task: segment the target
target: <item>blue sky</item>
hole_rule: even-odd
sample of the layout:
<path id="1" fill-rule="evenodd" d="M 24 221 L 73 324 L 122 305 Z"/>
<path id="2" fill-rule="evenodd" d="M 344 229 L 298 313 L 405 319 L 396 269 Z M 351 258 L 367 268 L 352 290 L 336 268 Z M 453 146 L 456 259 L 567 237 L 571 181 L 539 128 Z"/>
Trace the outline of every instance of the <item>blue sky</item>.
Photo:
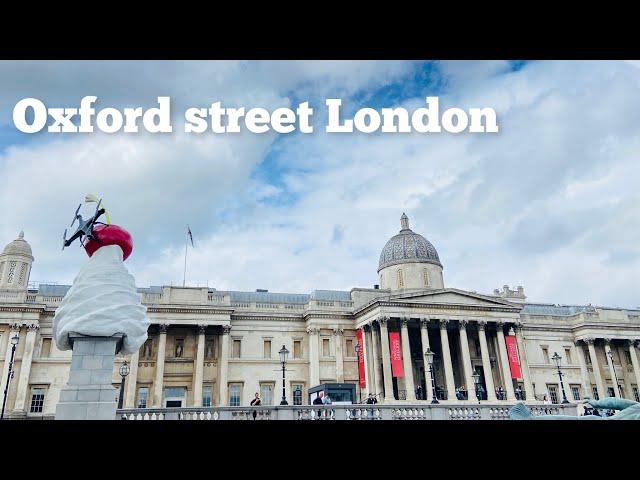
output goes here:
<path id="1" fill-rule="evenodd" d="M 191 226 L 197 247 L 189 252 L 187 282 L 225 289 L 308 292 L 314 289 L 345 289 L 376 284 L 378 256 L 387 239 L 398 231 L 400 214 L 406 210 L 414 230 L 426 236 L 439 250 L 447 286 L 488 293 L 504 284 L 523 285 L 530 300 L 560 303 L 585 303 L 639 307 L 635 279 L 640 266 L 637 152 L 640 70 L 635 62 L 443 62 L 326 62 L 0 62 L 0 242 L 7 243 L 23 228 L 36 258 L 31 280 L 70 283 L 86 256 L 78 248 L 60 252 L 60 237 L 78 203 L 88 191 L 102 194 L 115 222 L 131 230 L 137 244 L 128 265 L 140 285 L 181 283 L 186 223 Z M 220 101 L 228 105 L 261 106 L 270 109 L 310 101 L 316 126 L 324 124 L 324 98 L 342 98 L 346 115 L 361 107 L 422 106 L 427 95 L 439 95 L 443 105 L 495 107 L 501 130 L 497 135 L 352 134 L 331 136 L 318 127 L 312 135 L 186 135 L 177 131 L 169 135 L 29 135 L 18 132 L 11 123 L 12 108 L 21 97 L 38 97 L 52 106 L 75 106 L 84 95 L 97 95 L 102 106 L 152 105 L 158 95 L 171 95 L 173 113 L 180 116 L 185 108 Z"/>

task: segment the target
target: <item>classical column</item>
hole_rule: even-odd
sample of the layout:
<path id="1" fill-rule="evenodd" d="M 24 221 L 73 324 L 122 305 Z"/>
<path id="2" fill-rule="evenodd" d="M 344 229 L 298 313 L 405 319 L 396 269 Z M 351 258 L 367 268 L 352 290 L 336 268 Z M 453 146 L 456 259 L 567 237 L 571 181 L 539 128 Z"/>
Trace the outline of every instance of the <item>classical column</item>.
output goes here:
<path id="1" fill-rule="evenodd" d="M 640 390 L 640 363 L 638 359 L 636 347 L 638 341 L 629 340 L 630 353 L 633 369 L 635 375 L 636 381 L 636 385 Z M 630 393 L 633 395 L 633 392 Z M 633 399 L 633 397 L 629 397 Z"/>
<path id="2" fill-rule="evenodd" d="M 623 377 L 619 378 L 624 385 L 623 394 L 623 398 L 633 399 L 632 380 L 629 370 L 629 362 L 628 364 L 625 353 L 623 347 L 627 345 L 627 341 L 623 340 L 620 344 L 615 347 L 619 355 L 620 360 L 621 364 L 622 376 Z"/>
<path id="3" fill-rule="evenodd" d="M 522 332 L 522 325 L 517 323 L 514 327 L 518 351 L 525 390 L 526 401 L 531 401 L 535 400 L 535 397 L 530 375 L 524 340 Z"/>
<path id="4" fill-rule="evenodd" d="M 371 362 L 369 358 L 370 352 L 370 341 L 369 339 L 370 327 L 365 324 L 362 328 L 362 344 L 360 347 L 362 353 L 364 365 L 365 388 L 360 387 L 361 389 L 361 395 L 365 400 L 368 395 L 370 388 L 369 382 L 371 381 L 370 369 L 369 367 Z M 358 373 L 358 385 L 359 383 L 359 358 L 357 363 Z"/>
<path id="5" fill-rule="evenodd" d="M 606 392 L 603 381 L 601 371 L 599 365 L 598 359 L 595 348 L 595 338 L 587 338 L 585 340 L 588 346 L 592 366 L 596 381 L 596 385 L 600 399 L 604 399 L 606 396 Z"/>
<path id="6" fill-rule="evenodd" d="M 16 335 L 20 336 L 20 324 L 15 323 L 11 325 L 7 338 L 5 352 L 5 356 L 3 365 L 2 376 L 0 379 L 0 395 L 1 397 L 4 393 L 9 372 L 9 366 L 11 359 L 12 349 L 11 338 Z M 14 370 L 15 368 L 15 363 L 14 364 Z M 0 398 L 0 402 L 2 401 Z"/>
<path id="7" fill-rule="evenodd" d="M 459 328 L 459 334 L 460 346 L 463 363 L 463 369 L 465 380 L 468 397 L 468 400 L 476 400 L 475 395 L 475 384 L 473 378 L 473 374 L 467 331 L 468 320 L 460 320 L 458 324 Z"/>
<path id="8" fill-rule="evenodd" d="M 591 382 L 589 376 L 584 355 L 584 349 L 580 341 L 575 341 L 574 344 L 576 348 L 577 352 L 578 362 L 580 366 L 582 379 L 583 391 L 583 397 L 588 396 L 592 396 Z"/>
<path id="9" fill-rule="evenodd" d="M 130 366 L 130 372 L 126 380 L 125 393 L 123 407 L 126 408 L 135 408 L 137 380 L 139 357 L 139 348 L 136 352 L 131 355 L 129 360 Z"/>
<path id="10" fill-rule="evenodd" d="M 416 402 L 415 390 L 411 357 L 408 330 L 408 318 L 401 318 L 401 338 L 403 358 L 403 367 L 405 379 L 406 400 L 413 402 Z"/>
<path id="11" fill-rule="evenodd" d="M 25 406 L 29 385 L 29 379 L 35 343 L 36 334 L 39 326 L 35 324 L 27 326 L 27 331 L 24 350 L 22 355 L 16 398 L 14 404 L 14 412 L 26 412 Z"/>
<path id="12" fill-rule="evenodd" d="M 318 354 L 319 342 L 319 329 L 315 327 L 309 327 L 307 330 L 309 341 L 309 371 L 310 387 L 314 387 L 319 385 L 319 358 Z"/>
<path id="13" fill-rule="evenodd" d="M 425 354 L 429 348 L 430 351 L 430 346 L 428 334 L 429 319 L 420 319 L 421 333 L 421 341 L 423 350 L 422 354 L 422 358 L 424 363 L 425 381 L 425 399 L 430 402 L 433 397 L 430 368 L 428 362 L 427 358 Z"/>
<path id="14" fill-rule="evenodd" d="M 498 323 L 497 328 L 497 338 L 500 360 L 502 367 L 504 387 L 507 395 L 507 400 L 515 401 L 515 393 L 511 376 L 510 369 L 506 347 L 505 338 L 502 324 Z"/>
<path id="15" fill-rule="evenodd" d="M 377 395 L 381 395 L 383 391 L 384 387 L 383 387 L 379 354 L 377 335 L 375 326 L 372 323 L 370 326 L 371 333 L 371 353 L 373 368 L 373 382 L 372 386 L 368 391 Z"/>
<path id="16" fill-rule="evenodd" d="M 228 376 L 229 341 L 229 334 L 231 329 L 231 325 L 224 325 L 222 328 L 222 336 L 220 336 L 220 375 L 218 389 L 219 387 L 219 393 L 218 397 L 220 406 L 227 406 Z"/>
<path id="17" fill-rule="evenodd" d="M 194 372 L 193 401 L 193 407 L 202 407 L 203 378 L 204 374 L 204 364 L 205 342 L 205 337 L 206 325 L 198 325 L 198 337 Z"/>
<path id="18" fill-rule="evenodd" d="M 390 349 L 387 324 L 388 317 L 382 317 L 378 319 L 378 321 L 380 327 L 380 331 L 382 355 L 382 360 L 384 379 L 384 400 L 389 403 L 395 400 L 393 393 L 393 386 L 390 353 Z"/>
<path id="19" fill-rule="evenodd" d="M 344 330 L 341 328 L 334 328 L 333 330 L 335 339 L 336 349 L 335 347 L 336 355 L 336 377 L 338 383 L 344 383 L 344 372 L 343 349 L 343 336 Z"/>
<path id="20" fill-rule="evenodd" d="M 156 363 L 153 399 L 153 407 L 158 408 L 162 408 L 163 385 L 165 357 L 166 343 L 166 338 L 168 325 L 164 324 L 159 324 L 159 332 L 158 349 Z"/>
<path id="21" fill-rule="evenodd" d="M 482 360 L 485 385 L 487 392 L 487 400 L 495 402 L 497 400 L 493 378 L 488 346 L 486 338 L 486 321 L 480 320 L 482 321 L 478 321 L 478 329 Z"/>
<path id="22" fill-rule="evenodd" d="M 615 371 L 615 367 L 613 363 L 613 359 L 609 357 L 611 350 L 610 346 L 611 340 L 610 338 L 604 338 L 605 351 L 605 355 L 608 365 L 614 392 L 614 396 L 620 398 L 620 393 L 617 380 L 617 375 Z"/>
<path id="23" fill-rule="evenodd" d="M 447 328 L 449 321 L 448 319 L 440 319 L 439 322 L 442 350 L 442 358 L 444 366 L 447 395 L 447 400 L 451 400 L 455 399 L 455 384 L 448 337 Z"/>

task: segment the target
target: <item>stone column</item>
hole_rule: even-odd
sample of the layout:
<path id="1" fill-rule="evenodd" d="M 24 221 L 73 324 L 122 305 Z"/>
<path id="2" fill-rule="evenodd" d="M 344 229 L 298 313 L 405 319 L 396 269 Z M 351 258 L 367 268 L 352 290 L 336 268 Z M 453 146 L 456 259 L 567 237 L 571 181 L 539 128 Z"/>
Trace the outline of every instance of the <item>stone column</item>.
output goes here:
<path id="1" fill-rule="evenodd" d="M 5 356 L 3 365 L 2 376 L 0 379 L 0 396 L 4 395 L 4 391 L 6 386 L 7 381 L 9 372 L 9 365 L 11 360 L 12 350 L 11 338 L 16 335 L 20 336 L 20 324 L 15 323 L 11 325 L 8 335 L 5 352 Z M 14 358 L 14 363 L 15 361 L 15 356 Z M 15 367 L 15 362 L 14 364 L 14 369 Z M 0 402 L 2 401 L 0 398 Z M 7 407 L 8 410 L 8 404 Z"/>
<path id="2" fill-rule="evenodd" d="M 475 384 L 473 378 L 473 373 L 467 333 L 468 320 L 459 320 L 459 332 L 460 346 L 463 362 L 463 369 L 465 380 L 468 397 L 468 400 L 476 400 L 475 389 Z"/>
<path id="3" fill-rule="evenodd" d="M 204 372 L 205 335 L 206 325 L 198 325 L 198 337 L 194 372 L 193 389 L 194 394 L 193 403 L 194 407 L 202 407 L 203 380 Z"/>
<path id="4" fill-rule="evenodd" d="M 631 359 L 637 386 L 640 390 L 640 363 L 638 359 L 636 347 L 638 341 L 629 340 L 629 344 L 630 352 Z M 633 395 L 633 392 L 630 393 Z M 633 399 L 633 397 L 629 397 Z"/>
<path id="5" fill-rule="evenodd" d="M 390 349 L 387 324 L 388 317 L 382 317 L 378 319 L 378 321 L 380 327 L 380 331 L 382 355 L 382 362 L 384 378 L 384 401 L 391 404 L 395 399 L 393 393 L 393 386 L 390 353 Z"/>
<path id="6" fill-rule="evenodd" d="M 598 359 L 595 348 L 595 338 L 587 338 L 585 340 L 588 346 L 591 362 L 596 381 L 596 385 L 600 399 L 606 398 L 606 389 L 605 389 L 599 364 Z"/>
<path id="7" fill-rule="evenodd" d="M 130 356 L 130 373 L 126 379 L 125 394 L 123 405 L 124 408 L 137 408 L 135 403 L 136 399 L 137 379 L 139 359 L 139 349 L 135 353 Z"/>
<path id="8" fill-rule="evenodd" d="M 34 351 L 36 334 L 39 326 L 35 324 L 27 326 L 27 331 L 24 350 L 22 356 L 16 398 L 14 404 L 14 412 L 19 413 L 26 413 L 25 405 L 28 393 L 30 372 L 31 368 L 33 355 Z"/>
<path id="9" fill-rule="evenodd" d="M 428 332 L 429 319 L 420 319 L 421 333 L 421 341 L 423 350 L 422 354 L 422 358 L 424 363 L 425 381 L 425 398 L 429 403 L 433 397 L 431 375 L 430 369 L 427 358 L 425 354 L 430 347 Z"/>
<path id="10" fill-rule="evenodd" d="M 310 387 L 314 387 L 319 385 L 319 358 L 318 354 L 319 344 L 319 329 L 315 327 L 309 327 L 307 330 L 309 341 L 309 369 Z"/>
<path id="11" fill-rule="evenodd" d="M 518 351 L 521 368 L 525 390 L 526 401 L 534 401 L 535 397 L 530 375 L 524 340 L 522 332 L 522 325 L 517 323 L 514 327 Z"/>
<path id="12" fill-rule="evenodd" d="M 227 406 L 228 380 L 228 369 L 229 347 L 229 334 L 231 329 L 231 325 L 224 325 L 222 328 L 222 335 L 220 338 L 221 345 L 220 346 L 220 366 L 219 391 L 218 397 L 220 406 Z"/>
<path id="13" fill-rule="evenodd" d="M 168 327 L 165 323 L 164 324 L 159 325 L 159 334 L 158 349 L 156 363 L 153 397 L 153 402 L 152 406 L 156 408 L 162 408 L 163 386 L 165 360 L 166 338 Z"/>
<path id="14" fill-rule="evenodd" d="M 364 368 L 365 386 L 364 388 L 360 387 L 361 389 L 361 396 L 365 402 L 370 388 L 369 382 L 371 381 L 370 368 L 370 339 L 369 341 L 370 328 L 367 324 L 362 327 L 362 344 L 360 347 L 363 356 Z M 359 384 L 359 363 L 357 364 L 358 372 L 358 386 Z"/>
<path id="15" fill-rule="evenodd" d="M 406 400 L 415 403 L 416 399 L 412 365 L 411 358 L 408 330 L 408 318 L 401 318 L 401 338 L 403 358 L 403 367 L 405 379 Z"/>
<path id="16" fill-rule="evenodd" d="M 614 396 L 618 398 L 620 397 L 620 392 L 618 387 L 617 376 L 613 362 L 612 358 L 609 357 L 611 350 L 610 346 L 611 340 L 610 338 L 604 338 L 605 351 L 605 355 L 608 365 L 609 369 L 614 392 Z"/>
<path id="17" fill-rule="evenodd" d="M 448 337 L 447 328 L 449 321 L 448 319 L 440 319 L 439 322 L 442 350 L 442 354 L 445 373 L 445 377 L 447 393 L 447 400 L 455 400 L 455 384 Z"/>
<path id="18" fill-rule="evenodd" d="M 333 330 L 334 334 L 336 347 L 335 346 L 336 368 L 336 377 L 338 383 L 344 383 L 344 371 L 343 348 L 343 336 L 344 330 L 341 328 L 334 328 Z"/>
<path id="19" fill-rule="evenodd" d="M 623 346 L 627 345 L 628 341 L 624 340 L 623 342 L 616 347 L 621 362 L 622 378 L 620 378 L 624 385 L 624 392 L 625 396 L 622 398 L 634 399 L 633 395 L 632 382 L 632 376 L 629 371 L 629 364 L 627 361 Z"/>
<path id="20" fill-rule="evenodd" d="M 485 385 L 487 392 L 487 400 L 491 402 L 497 401 L 490 359 L 488 346 L 486 338 L 486 321 L 478 321 L 478 329 L 482 360 Z"/>
<path id="21" fill-rule="evenodd" d="M 507 351 L 506 348 L 505 338 L 502 324 L 498 323 L 497 326 L 497 338 L 500 360 L 502 367 L 504 387 L 507 395 L 507 400 L 514 401 L 515 399 L 515 393 L 511 377 Z"/>
<path id="22" fill-rule="evenodd" d="M 371 356 L 373 359 L 373 382 L 372 387 L 374 387 L 368 391 L 377 395 L 381 395 L 384 389 L 383 384 L 381 372 L 380 359 L 378 352 L 378 345 L 377 334 L 375 326 L 372 324 L 370 325 L 371 335 L 371 347 L 372 345 L 371 352 L 372 350 Z"/>
<path id="23" fill-rule="evenodd" d="M 574 344 L 576 348 L 577 352 L 578 362 L 580 366 L 581 371 L 582 383 L 584 392 L 583 397 L 587 396 L 591 397 L 592 395 L 591 383 L 584 355 L 584 350 L 582 345 L 580 341 L 575 341 Z"/>

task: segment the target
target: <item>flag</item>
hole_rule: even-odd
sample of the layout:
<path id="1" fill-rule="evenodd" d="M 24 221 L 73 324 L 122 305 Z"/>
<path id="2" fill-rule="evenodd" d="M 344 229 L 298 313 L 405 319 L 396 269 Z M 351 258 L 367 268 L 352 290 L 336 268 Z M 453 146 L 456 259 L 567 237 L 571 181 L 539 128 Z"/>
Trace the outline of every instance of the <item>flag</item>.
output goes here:
<path id="1" fill-rule="evenodd" d="M 187 226 L 188 228 L 188 232 L 187 232 L 191 242 L 193 248 L 194 246 L 194 245 L 192 233 L 189 226 Z"/>

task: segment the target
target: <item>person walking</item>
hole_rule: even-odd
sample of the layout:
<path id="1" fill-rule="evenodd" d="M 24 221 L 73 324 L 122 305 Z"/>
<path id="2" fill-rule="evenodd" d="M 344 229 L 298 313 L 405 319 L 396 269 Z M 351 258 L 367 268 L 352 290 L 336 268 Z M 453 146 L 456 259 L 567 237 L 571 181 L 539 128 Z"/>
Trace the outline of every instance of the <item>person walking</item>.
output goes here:
<path id="1" fill-rule="evenodd" d="M 250 406 L 261 406 L 261 401 L 260 394 L 256 391 L 255 396 L 252 400 L 251 399 Z M 253 419 L 256 420 L 257 414 L 257 409 L 252 412 Z"/>

